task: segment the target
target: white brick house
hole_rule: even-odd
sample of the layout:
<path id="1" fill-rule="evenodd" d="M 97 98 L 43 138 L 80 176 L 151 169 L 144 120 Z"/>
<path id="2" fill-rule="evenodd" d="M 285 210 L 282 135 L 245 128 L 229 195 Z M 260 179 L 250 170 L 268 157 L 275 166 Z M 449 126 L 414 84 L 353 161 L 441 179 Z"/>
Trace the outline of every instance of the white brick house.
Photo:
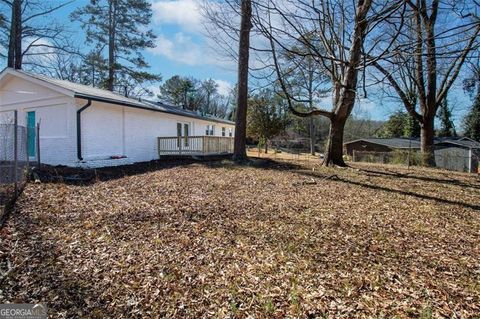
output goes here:
<path id="1" fill-rule="evenodd" d="M 234 123 L 226 120 L 204 116 L 160 103 L 132 99 L 108 91 L 7 68 L 0 73 L 0 123 L 11 123 L 14 111 L 17 111 L 19 124 L 25 126 L 40 125 L 40 145 L 41 163 L 56 165 L 98 167 L 120 165 L 159 159 L 158 137 L 178 137 L 179 146 L 191 136 L 211 135 L 228 138 L 234 135 Z M 34 157 L 36 152 L 34 145 L 29 145 L 29 155 Z"/>

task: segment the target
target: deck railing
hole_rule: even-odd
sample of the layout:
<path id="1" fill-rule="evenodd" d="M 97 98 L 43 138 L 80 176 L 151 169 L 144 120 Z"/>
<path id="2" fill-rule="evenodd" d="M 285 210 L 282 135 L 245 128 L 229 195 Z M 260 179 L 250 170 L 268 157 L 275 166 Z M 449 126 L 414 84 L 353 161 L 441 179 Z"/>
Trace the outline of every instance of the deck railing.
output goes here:
<path id="1" fill-rule="evenodd" d="M 234 141 L 233 137 L 203 136 L 191 136 L 187 137 L 158 137 L 158 148 L 159 156 L 166 155 L 192 156 L 197 155 L 214 155 L 229 154 L 233 153 L 233 149 Z"/>

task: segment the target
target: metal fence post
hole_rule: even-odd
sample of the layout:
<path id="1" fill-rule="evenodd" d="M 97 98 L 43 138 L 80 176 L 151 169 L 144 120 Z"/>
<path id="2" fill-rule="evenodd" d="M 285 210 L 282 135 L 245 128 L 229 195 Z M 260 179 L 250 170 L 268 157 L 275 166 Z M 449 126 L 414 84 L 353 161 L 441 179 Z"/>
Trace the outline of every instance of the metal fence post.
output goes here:
<path id="1" fill-rule="evenodd" d="M 18 112 L 16 109 L 14 112 L 14 175 L 15 193 L 15 197 L 17 196 L 18 192 Z"/>
<path id="2" fill-rule="evenodd" d="M 473 160 L 472 156 L 473 158 L 472 148 L 469 149 L 468 165 L 469 166 L 468 168 L 468 172 L 471 173 L 472 173 L 472 164 Z"/>
<path id="3" fill-rule="evenodd" d="M 410 169 L 411 161 L 411 147 L 412 139 L 412 135 L 411 133 L 409 141 L 409 145 L 407 159 L 407 168 Z"/>

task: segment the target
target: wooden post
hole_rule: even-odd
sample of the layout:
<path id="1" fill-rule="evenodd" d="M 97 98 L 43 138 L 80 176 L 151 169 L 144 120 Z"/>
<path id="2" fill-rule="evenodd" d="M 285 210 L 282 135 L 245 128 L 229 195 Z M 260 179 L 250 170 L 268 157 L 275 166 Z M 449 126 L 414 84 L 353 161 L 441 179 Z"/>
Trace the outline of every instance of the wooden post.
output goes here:
<path id="1" fill-rule="evenodd" d="M 356 151 L 357 150 L 353 149 L 353 153 L 352 158 L 353 162 L 356 162 Z"/>
<path id="2" fill-rule="evenodd" d="M 182 155 L 182 140 L 181 135 L 178 139 L 179 155 Z"/>
<path id="3" fill-rule="evenodd" d="M 16 109 L 14 112 L 14 176 L 15 194 L 15 198 L 18 194 L 18 112 Z"/>
<path id="4" fill-rule="evenodd" d="M 39 169 L 41 168 L 40 143 L 40 123 L 38 123 L 36 127 L 36 140 L 37 158 L 37 165 Z"/>

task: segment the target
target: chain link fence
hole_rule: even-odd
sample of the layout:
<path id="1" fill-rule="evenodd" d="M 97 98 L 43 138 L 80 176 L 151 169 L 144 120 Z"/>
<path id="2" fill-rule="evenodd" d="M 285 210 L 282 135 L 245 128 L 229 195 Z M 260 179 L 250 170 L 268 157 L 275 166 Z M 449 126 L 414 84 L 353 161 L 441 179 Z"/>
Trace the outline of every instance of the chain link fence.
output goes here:
<path id="1" fill-rule="evenodd" d="M 27 175 L 29 166 L 28 147 L 28 131 L 26 127 L 13 124 L 0 124 L 0 226 L 6 215 L 6 210 L 11 206 L 23 188 L 27 180 Z"/>
<path id="2" fill-rule="evenodd" d="M 422 154 L 418 151 L 410 151 L 397 150 L 390 152 L 382 152 L 360 151 L 355 150 L 351 159 L 354 162 L 383 163 L 381 164 L 393 164 L 411 166 L 421 165 L 422 161 Z M 435 159 L 437 167 L 454 171 L 477 173 L 478 171 L 478 163 L 479 161 L 478 154 L 474 152 L 467 152 L 464 154 L 452 152 L 443 152 L 435 151 Z"/>

